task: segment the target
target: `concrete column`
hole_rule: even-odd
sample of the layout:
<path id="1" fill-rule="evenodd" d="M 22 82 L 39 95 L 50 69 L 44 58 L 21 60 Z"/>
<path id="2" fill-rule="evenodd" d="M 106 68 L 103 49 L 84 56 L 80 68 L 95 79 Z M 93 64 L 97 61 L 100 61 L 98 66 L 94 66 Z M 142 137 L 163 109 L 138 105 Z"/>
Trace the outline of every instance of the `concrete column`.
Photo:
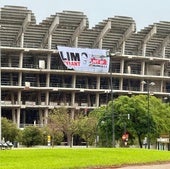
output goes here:
<path id="1" fill-rule="evenodd" d="M 100 76 L 97 76 L 97 87 L 96 85 L 97 89 L 100 89 Z"/>
<path id="2" fill-rule="evenodd" d="M 37 87 L 40 87 L 41 84 L 40 83 L 39 74 L 36 75 Z"/>
<path id="3" fill-rule="evenodd" d="M 50 73 L 46 74 L 46 87 L 49 87 L 50 85 L 50 74 L 48 74 Z"/>
<path id="4" fill-rule="evenodd" d="M 23 66 L 23 52 L 21 52 L 19 58 L 19 68 L 22 68 Z"/>
<path id="5" fill-rule="evenodd" d="M 76 75 L 73 75 L 72 82 L 72 87 L 75 88 L 76 86 Z"/>
<path id="6" fill-rule="evenodd" d="M 99 107 L 99 93 L 96 93 L 96 102 L 95 100 L 96 104 L 96 107 Z"/>
<path id="7" fill-rule="evenodd" d="M 17 108 L 17 128 L 21 127 L 20 126 L 20 108 Z"/>
<path id="8" fill-rule="evenodd" d="M 143 44 L 142 52 L 142 56 L 145 56 L 146 54 L 146 43 Z"/>
<path id="9" fill-rule="evenodd" d="M 142 91 L 143 93 L 144 89 L 144 85 L 141 80 L 140 87 L 140 91 Z"/>
<path id="10" fill-rule="evenodd" d="M 22 68 L 23 66 L 23 52 L 21 52 L 19 58 L 19 68 Z M 19 86 L 22 86 L 22 72 L 19 72 L 18 83 Z"/>
<path id="11" fill-rule="evenodd" d="M 20 47 L 23 48 L 24 46 L 24 33 L 21 34 L 21 38 Z"/>
<path id="12" fill-rule="evenodd" d="M 19 72 L 18 82 L 18 86 L 22 86 L 22 72 Z"/>
<path id="13" fill-rule="evenodd" d="M 11 103 L 14 104 L 15 104 L 14 93 L 11 93 Z"/>
<path id="14" fill-rule="evenodd" d="M 43 113 L 42 109 L 39 109 L 39 116 L 40 122 L 40 126 L 43 127 Z"/>
<path id="15" fill-rule="evenodd" d="M 141 75 L 144 75 L 145 73 L 145 62 L 144 60 L 141 64 Z"/>
<path id="16" fill-rule="evenodd" d="M 162 64 L 161 62 L 161 71 L 160 75 L 163 76 L 164 76 L 165 63 L 164 61 Z"/>
<path id="17" fill-rule="evenodd" d="M 73 109 L 71 109 L 71 118 L 74 119 L 75 114 L 75 110 Z M 74 140 L 73 135 L 71 139 L 73 139 L 71 141 L 71 145 L 69 146 L 73 147 Z"/>
<path id="18" fill-rule="evenodd" d="M 162 57 L 165 58 L 165 48 L 166 50 L 165 45 L 162 49 Z"/>
<path id="19" fill-rule="evenodd" d="M 48 108 L 45 108 L 44 115 L 44 124 L 47 125 L 48 112 Z"/>
<path id="20" fill-rule="evenodd" d="M 41 105 L 41 94 L 42 93 L 38 92 L 38 105 Z"/>
<path id="21" fill-rule="evenodd" d="M 9 61 L 8 66 L 11 67 L 12 67 L 12 60 L 10 55 L 9 57 Z"/>
<path id="22" fill-rule="evenodd" d="M 10 75 L 10 79 L 9 80 L 11 85 L 13 85 L 12 73 L 10 73 L 9 77 Z"/>
<path id="23" fill-rule="evenodd" d="M 164 92 L 164 84 L 162 79 L 161 81 L 160 88 L 160 92 Z"/>
<path id="24" fill-rule="evenodd" d="M 124 59 L 122 59 L 120 65 L 120 73 L 122 73 L 123 75 L 124 69 Z"/>
<path id="25" fill-rule="evenodd" d="M 48 49 L 51 49 L 52 41 L 52 36 L 53 35 L 49 34 L 48 39 Z"/>
<path id="26" fill-rule="evenodd" d="M 102 50 L 103 39 L 100 39 L 98 46 L 100 50 L 101 48 Z"/>
<path id="27" fill-rule="evenodd" d="M 78 37 L 76 37 L 74 41 L 74 47 L 78 47 Z"/>
<path id="28" fill-rule="evenodd" d="M 16 113 L 14 108 L 12 108 L 12 120 L 16 125 L 17 120 L 16 122 Z"/>
<path id="29" fill-rule="evenodd" d="M 45 100 L 45 104 L 48 105 L 49 103 L 49 91 L 46 91 Z"/>
<path id="30" fill-rule="evenodd" d="M 121 78 L 120 81 L 119 86 L 119 90 L 123 90 L 123 78 Z"/>
<path id="31" fill-rule="evenodd" d="M 75 92 L 72 92 L 71 99 L 71 105 L 74 106 L 75 102 Z"/>
<path id="32" fill-rule="evenodd" d="M 17 91 L 19 92 L 16 94 L 18 94 L 17 99 L 18 104 L 21 104 L 21 91 Z"/>
<path id="33" fill-rule="evenodd" d="M 88 92 L 87 98 L 88 108 L 91 104 L 90 99 L 90 94 Z"/>
<path id="34" fill-rule="evenodd" d="M 125 53 L 125 41 L 123 41 L 122 48 L 122 55 L 126 54 Z"/>
<path id="35" fill-rule="evenodd" d="M 23 127 L 25 127 L 26 121 L 26 111 L 24 110 L 22 114 L 23 114 Z"/>
<path id="36" fill-rule="evenodd" d="M 47 61 L 47 69 L 51 69 L 51 54 L 48 54 Z"/>

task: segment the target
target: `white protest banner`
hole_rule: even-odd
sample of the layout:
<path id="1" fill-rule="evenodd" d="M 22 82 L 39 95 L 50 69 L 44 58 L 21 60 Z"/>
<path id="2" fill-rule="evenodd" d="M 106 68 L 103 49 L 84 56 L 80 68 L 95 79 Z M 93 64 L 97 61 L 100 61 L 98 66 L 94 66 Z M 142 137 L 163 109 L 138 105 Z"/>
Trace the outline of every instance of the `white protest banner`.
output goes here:
<path id="1" fill-rule="evenodd" d="M 57 46 L 61 59 L 65 65 L 68 69 L 72 69 L 78 71 L 98 72 L 100 72 L 107 73 L 109 69 L 110 59 L 111 58 L 107 56 L 108 51 L 107 50 L 99 49 L 80 48 L 75 48 L 62 46 Z"/>

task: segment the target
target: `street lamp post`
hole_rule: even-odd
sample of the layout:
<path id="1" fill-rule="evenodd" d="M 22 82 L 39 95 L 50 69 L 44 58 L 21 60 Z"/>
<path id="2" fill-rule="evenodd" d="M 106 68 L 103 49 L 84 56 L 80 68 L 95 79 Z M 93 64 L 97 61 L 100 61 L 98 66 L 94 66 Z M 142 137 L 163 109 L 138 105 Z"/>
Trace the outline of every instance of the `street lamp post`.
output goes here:
<path id="1" fill-rule="evenodd" d="M 2 120 L 1 115 L 2 115 L 1 108 L 1 39 L 0 42 L 0 144 L 2 140 L 1 141 L 2 135 L 2 127 L 1 118 Z"/>
<path id="2" fill-rule="evenodd" d="M 142 81 L 143 86 L 144 85 L 147 85 L 147 117 L 148 115 L 147 122 L 147 141 L 148 149 L 150 149 L 150 86 L 154 86 L 156 84 L 153 82 L 146 81 L 148 82 Z"/>
<path id="3" fill-rule="evenodd" d="M 112 146 L 115 147 L 115 116 L 113 106 L 113 88 L 112 73 L 112 64 L 110 60 L 110 83 L 111 95 L 112 107 L 111 105 L 112 117 Z"/>
<path id="4" fill-rule="evenodd" d="M 113 88 L 112 73 L 112 64 L 110 60 L 110 83 L 111 97 L 111 101 L 112 103 L 111 108 L 112 114 L 111 112 L 112 126 L 112 147 L 115 147 L 115 116 L 113 106 Z M 96 143 L 98 139 L 96 137 Z M 98 129 L 98 124 L 97 127 Z"/>
<path id="5" fill-rule="evenodd" d="M 114 122 L 113 119 L 113 112 L 111 115 L 107 116 L 103 116 L 98 122 L 96 128 L 96 146 L 97 148 L 97 144 L 99 141 L 98 129 L 100 125 L 105 123 L 105 120 L 110 119 L 112 120 L 112 127 L 113 127 L 113 126 L 113 124 L 115 128 L 115 126 L 115 124 L 113 122 Z M 121 117 L 119 118 L 126 117 L 127 117 L 128 121 L 130 118 L 130 114 L 126 114 L 120 115 L 122 114 L 115 114 L 114 112 L 114 118 L 117 117 Z M 114 143 L 116 142 L 114 142 L 113 141 L 115 141 L 115 138 L 113 136 L 115 136 L 115 130 L 113 130 L 114 128 L 113 128 L 112 129 L 112 147 L 113 145 L 115 148 L 115 144 L 113 144 Z M 106 143 L 108 147 L 108 129 L 106 125 Z M 124 123 L 124 134 L 126 134 L 126 126 Z"/>
<path id="6" fill-rule="evenodd" d="M 2 111 L 1 98 L 2 93 L 1 86 L 1 38 L 0 41 L 0 144 L 2 140 L 2 120 L 1 122 L 2 118 Z M 0 24 L 0 33 L 1 35 L 2 31 L 5 31 L 5 27 L 2 27 Z M 0 20 L 1 18 L 1 8 L 0 10 Z"/>
<path id="7" fill-rule="evenodd" d="M 0 42 L 0 144 L 2 140 L 2 124 L 1 119 L 2 121 L 1 115 L 2 117 L 1 106 L 1 93 L 2 95 L 1 88 L 1 39 Z M 1 31 L 1 26 L 0 29 Z M 1 19 L 1 15 L 0 17 Z"/>

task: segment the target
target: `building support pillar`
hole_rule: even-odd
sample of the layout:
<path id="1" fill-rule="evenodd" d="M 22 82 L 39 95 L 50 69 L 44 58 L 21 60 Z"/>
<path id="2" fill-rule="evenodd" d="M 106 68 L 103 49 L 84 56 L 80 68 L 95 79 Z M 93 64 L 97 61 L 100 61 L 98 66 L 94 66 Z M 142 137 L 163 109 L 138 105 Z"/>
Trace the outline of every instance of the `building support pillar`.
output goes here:
<path id="1" fill-rule="evenodd" d="M 17 119 L 16 117 L 17 121 L 17 128 L 20 128 L 20 108 L 17 108 Z"/>
<path id="2" fill-rule="evenodd" d="M 51 54 L 48 54 L 47 61 L 47 69 L 51 69 Z"/>
<path id="3" fill-rule="evenodd" d="M 96 93 L 96 107 L 99 107 L 99 93 Z"/>
<path id="4" fill-rule="evenodd" d="M 164 76 L 165 63 L 164 61 L 162 64 L 161 62 L 161 71 L 160 75 L 163 76 Z"/>
<path id="5" fill-rule="evenodd" d="M 45 100 L 45 105 L 47 105 L 48 107 L 49 103 L 49 91 L 46 91 Z"/>
<path id="6" fill-rule="evenodd" d="M 96 85 L 97 89 L 100 89 L 100 76 L 97 76 L 97 87 Z"/>
<path id="7" fill-rule="evenodd" d="M 48 114 L 48 108 L 45 108 L 44 115 L 44 124 L 47 125 L 47 124 L 48 120 L 47 122 Z"/>
<path id="8" fill-rule="evenodd" d="M 19 105 L 23 104 L 21 102 L 21 91 L 18 91 L 18 96 L 17 101 Z"/>
<path id="9" fill-rule="evenodd" d="M 16 109 L 14 108 L 12 108 L 12 119 L 13 123 L 17 124 L 15 123 L 17 123 L 16 116 Z"/>
<path id="10" fill-rule="evenodd" d="M 160 87 L 160 92 L 167 92 L 163 90 L 166 90 L 164 88 L 164 84 L 163 80 L 161 80 Z"/>
<path id="11" fill-rule="evenodd" d="M 123 78 L 120 78 L 119 89 L 119 90 L 123 90 Z"/>
<path id="12" fill-rule="evenodd" d="M 125 41 L 123 41 L 122 46 L 121 52 L 123 56 L 125 53 L 125 43 L 126 45 Z"/>
<path id="13" fill-rule="evenodd" d="M 141 75 L 144 75 L 145 73 L 145 61 L 143 61 L 141 65 Z"/>
<path id="14" fill-rule="evenodd" d="M 43 122 L 43 118 L 44 118 L 42 109 L 39 109 L 39 116 L 40 122 L 39 122 L 41 127 L 45 126 L 44 125 Z"/>
<path id="15" fill-rule="evenodd" d="M 72 92 L 71 99 L 71 106 L 74 106 L 75 102 L 75 92 Z"/>
<path id="16" fill-rule="evenodd" d="M 120 65 L 120 73 L 123 74 L 124 70 L 124 59 L 122 59 Z"/>
<path id="17" fill-rule="evenodd" d="M 50 74 L 48 74 L 50 73 L 46 74 L 46 87 L 50 87 Z"/>

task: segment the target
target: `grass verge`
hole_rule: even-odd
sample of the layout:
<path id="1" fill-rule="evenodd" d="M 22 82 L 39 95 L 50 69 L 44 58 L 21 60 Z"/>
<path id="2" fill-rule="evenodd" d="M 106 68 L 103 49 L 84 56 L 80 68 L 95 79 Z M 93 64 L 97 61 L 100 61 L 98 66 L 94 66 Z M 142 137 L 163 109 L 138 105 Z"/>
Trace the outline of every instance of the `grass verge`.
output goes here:
<path id="1" fill-rule="evenodd" d="M 170 161 L 170 151 L 163 151 L 143 149 L 118 148 L 62 148 L 46 149 L 42 149 L 36 148 L 38 149 L 20 149 L 4 150 L 0 151 L 0 169 L 79 169 L 91 167 L 112 166 L 118 166 L 130 164 L 139 164 L 155 162 Z"/>

